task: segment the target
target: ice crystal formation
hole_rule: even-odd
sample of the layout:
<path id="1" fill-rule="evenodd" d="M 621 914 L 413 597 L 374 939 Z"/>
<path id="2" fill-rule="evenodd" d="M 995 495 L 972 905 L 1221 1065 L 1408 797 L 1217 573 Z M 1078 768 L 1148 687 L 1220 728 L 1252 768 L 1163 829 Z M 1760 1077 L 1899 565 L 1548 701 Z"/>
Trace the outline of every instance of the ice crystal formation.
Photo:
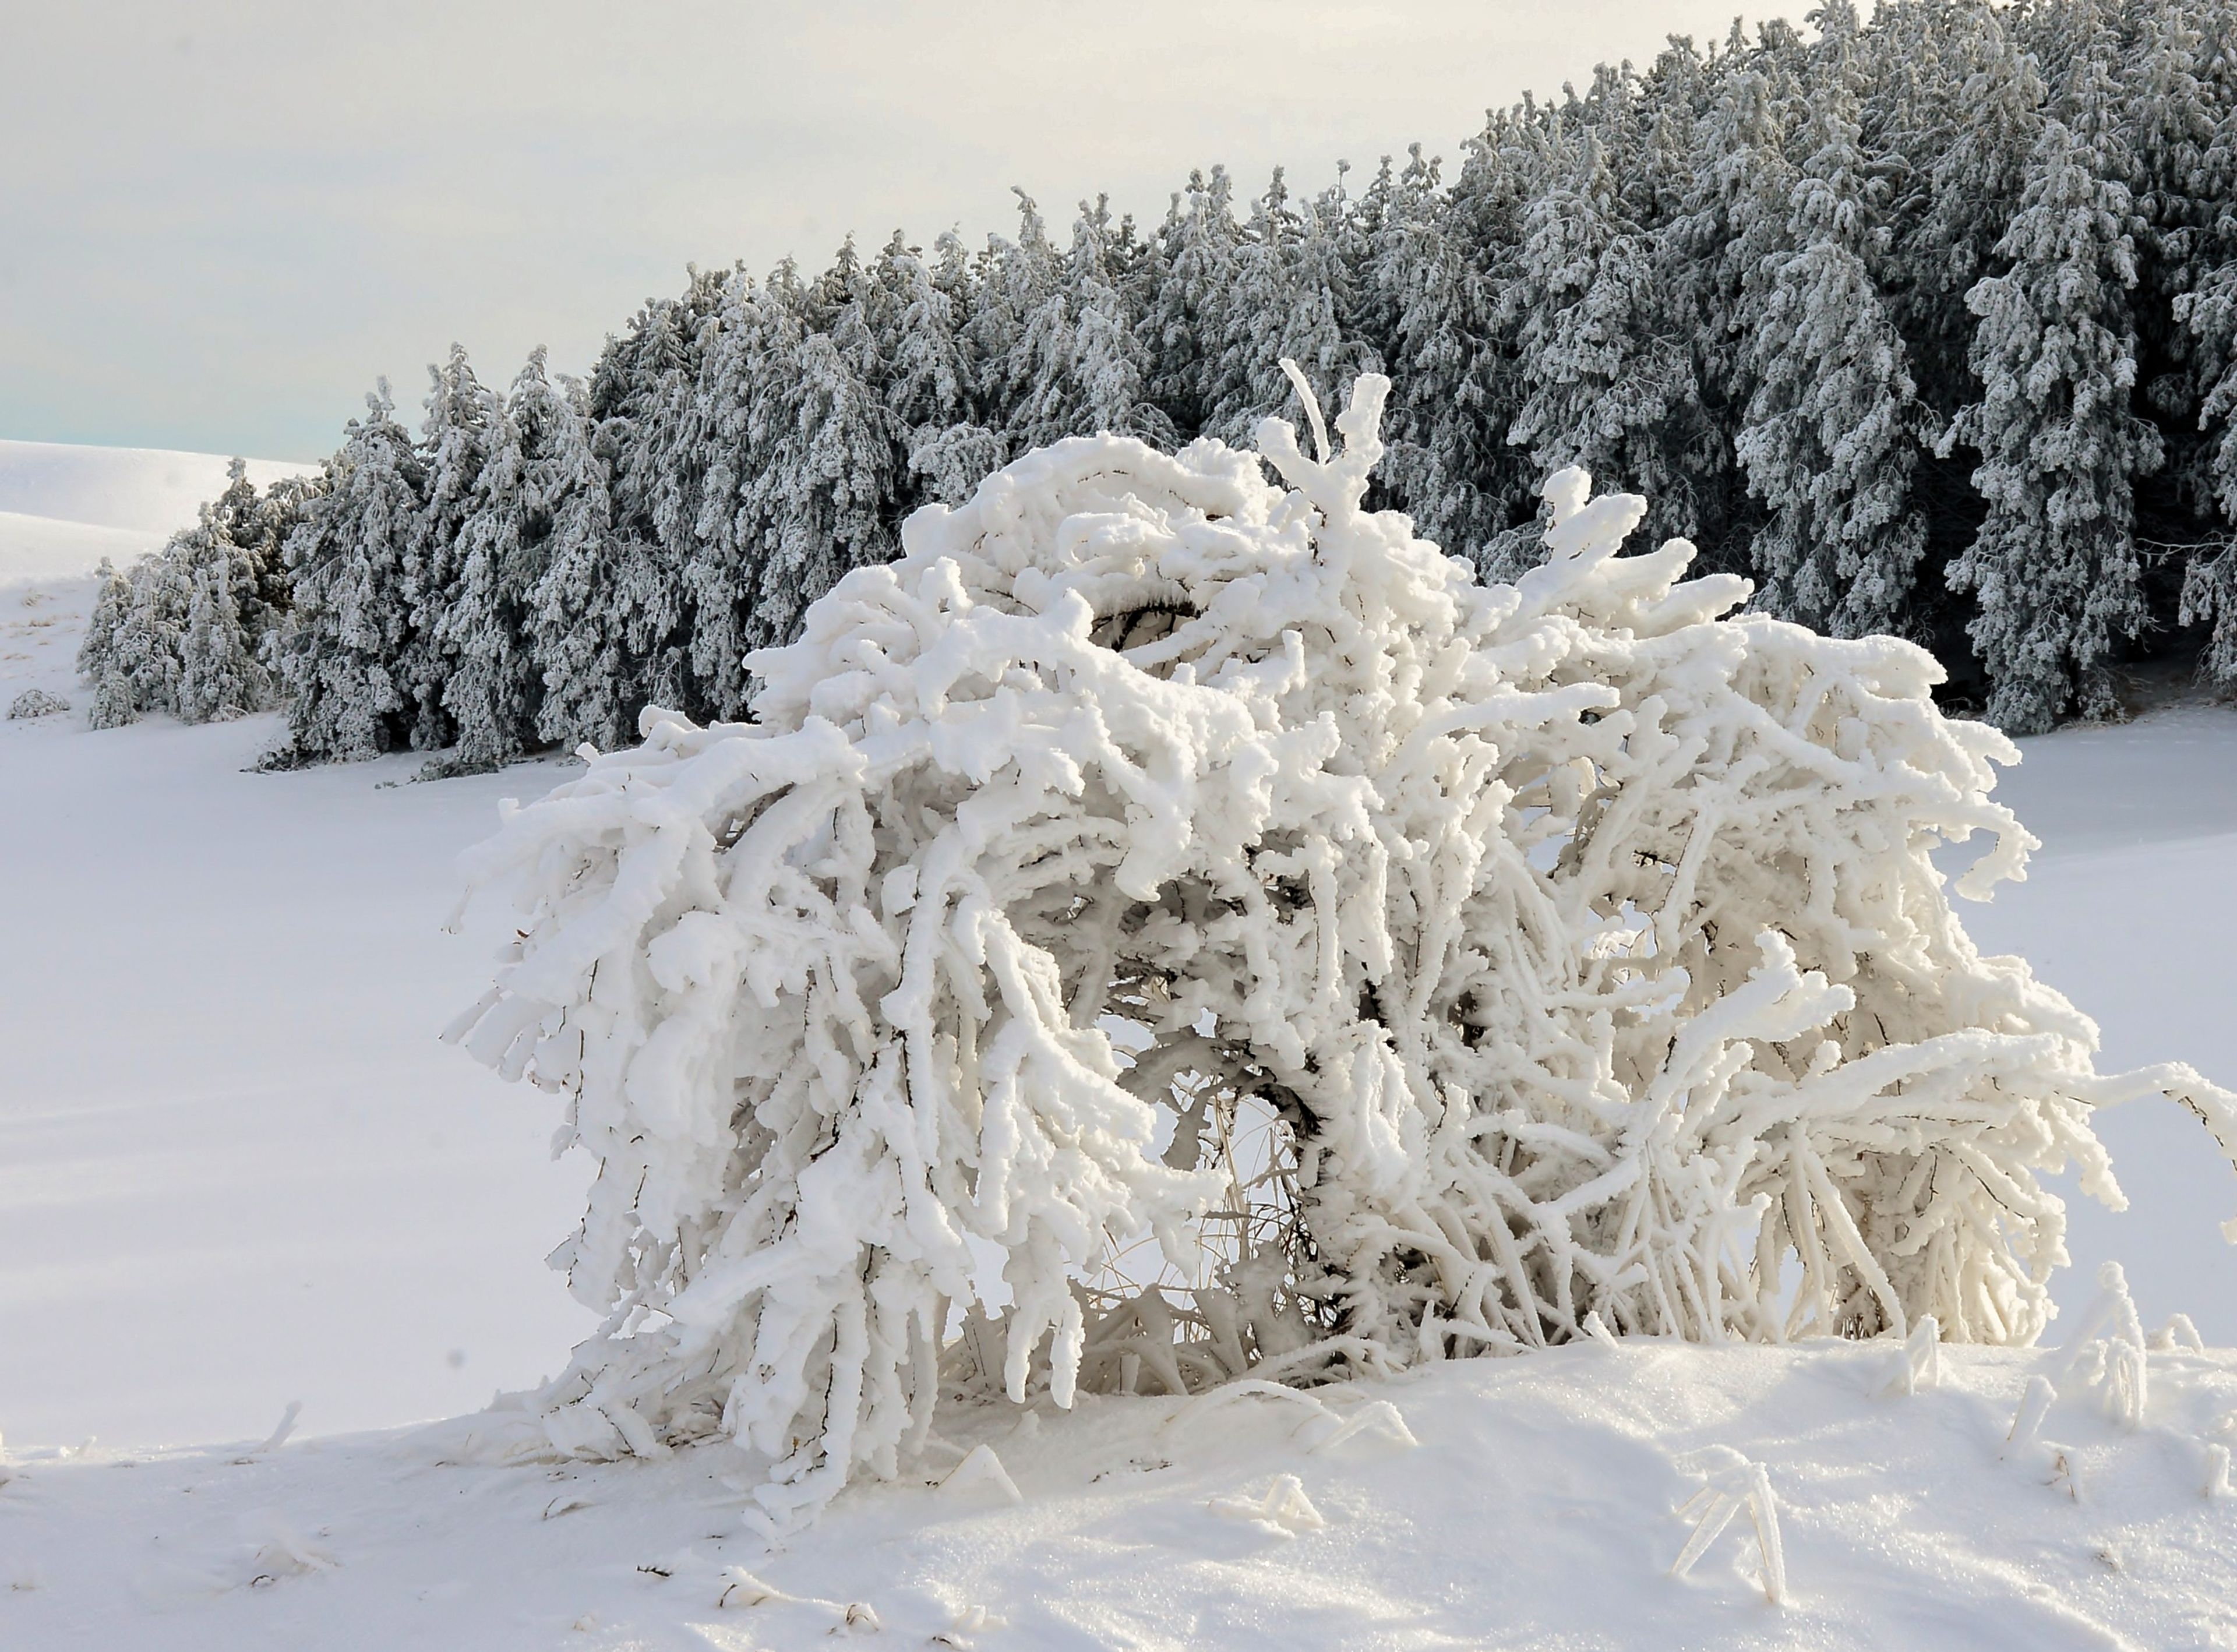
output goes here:
<path id="1" fill-rule="evenodd" d="M 1484 584 L 1394 512 L 1365 509 L 1388 382 L 1369 374 L 1310 458 L 1279 420 L 1258 426 L 1259 457 L 1205 439 L 1171 455 L 1119 435 L 1059 439 L 908 520 L 898 562 L 855 570 L 808 610 L 800 640 L 756 654 L 752 720 L 705 727 L 650 709 L 642 740 L 510 818 L 475 873 L 524 876 L 529 916 L 493 990 L 452 1029 L 479 1058 L 564 1094 L 567 1133 L 600 1164 L 585 1219 L 554 1259 L 607 1318 L 559 1378 L 489 1422 L 506 1452 L 616 1455 L 727 1432 L 770 1463 L 761 1504 L 777 1521 L 814 1510 L 854 1474 L 894 1475 L 922 1442 L 941 1391 L 1195 1390 L 1245 1371 L 1295 1378 L 1615 1333 L 1752 1339 L 1905 1334 L 1930 1315 L 1945 1339 L 2023 1343 L 2043 1327 L 2064 1215 L 2043 1177 L 2075 1166 L 2090 1194 L 2120 1201 L 2091 1109 L 2147 1093 L 2175 1096 L 2237 1146 L 2234 1100 L 2181 1067 L 2097 1075 L 2093 1025 L 2015 958 L 1981 956 L 1956 918 L 1932 851 L 1970 841 L 1968 896 L 2022 874 L 2033 841 L 1990 793 L 2006 738 L 1937 711 L 1931 657 L 1892 637 L 1839 640 L 1738 608 L 1744 580 L 1686 577 L 1691 545 L 1618 554 L 1646 507 L 1568 468 L 1547 481 L 1544 561 L 1512 584 Z"/>

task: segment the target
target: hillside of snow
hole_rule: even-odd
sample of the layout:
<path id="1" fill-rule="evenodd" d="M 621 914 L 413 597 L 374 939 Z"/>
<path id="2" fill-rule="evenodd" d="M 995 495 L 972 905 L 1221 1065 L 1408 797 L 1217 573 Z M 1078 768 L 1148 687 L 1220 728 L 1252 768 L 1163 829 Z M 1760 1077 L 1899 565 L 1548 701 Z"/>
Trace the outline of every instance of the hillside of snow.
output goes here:
<path id="1" fill-rule="evenodd" d="M 590 1322 L 541 1261 L 578 1213 L 587 1166 L 548 1158 L 554 1105 L 436 1042 L 435 1032 L 478 993 L 510 915 L 485 901 L 449 936 L 454 856 L 492 829 L 500 797 L 537 796 L 569 770 L 558 763 L 417 784 L 418 757 L 280 774 L 248 773 L 277 719 L 88 732 L 82 709 L 0 726 L 0 1645 L 42 1648 L 798 1647 L 878 1625 L 893 1644 L 995 1647 L 2237 1646 L 2237 1497 L 2206 1496 L 2237 1436 L 2237 1353 L 2155 1351 L 2141 1427 L 2122 1430 L 2056 1352 L 2092 1298 L 2098 1261 L 2122 1260 L 2148 1328 L 2187 1312 L 2212 1345 L 2237 1345 L 2237 1254 L 2216 1232 L 2237 1192 L 2187 1115 L 2140 1104 L 2100 1120 L 2133 1205 L 2113 1216 L 2069 1193 L 2075 1256 L 2043 1351 L 1943 1350 L 1938 1384 L 1884 1398 L 1899 1351 L 1884 1345 L 1709 1349 L 1642 1342 L 1455 1365 L 1323 1394 L 1086 1399 L 1075 1415 L 998 1405 L 950 1413 L 917 1482 L 848 1491 L 818 1527 L 770 1550 L 740 1515 L 757 1465 L 726 1444 L 654 1463 L 494 1469 L 469 1463 L 473 1409 L 556 1368 Z M 2224 1084 L 2237 1080 L 2237 1031 L 2216 960 L 2237 914 L 2237 710 L 2198 704 L 2030 740 L 2003 791 L 2046 843 L 2027 881 L 1964 915 L 1985 951 L 2018 951 L 2104 1026 L 2107 1066 L 2181 1058 Z M 160 542 L 223 477 L 222 459 L 191 486 L 93 452 L 0 444 L 0 704 L 34 683 L 69 697 L 92 561 Z M 1790 1598 L 1765 1602 L 1764 1544 L 1743 1507 L 1682 1580 L 1669 1576 L 1693 1525 L 1677 1512 L 1707 1479 L 1741 1485 L 1735 1452 L 1765 1470 Z M 2032 1376 L 2059 1384 L 2034 1439 L 2008 1440 Z M 290 1402 L 302 1404 L 295 1435 L 259 1450 Z"/>
<path id="2" fill-rule="evenodd" d="M 0 439 L 0 513 L 131 532 L 161 539 L 194 521 L 199 506 L 224 489 L 229 460 L 225 456 L 164 450 L 122 448 Z M 316 464 L 251 459 L 247 466 L 247 479 L 260 488 L 288 476 L 317 469 Z M 9 566 L 9 558 L 0 552 L 0 570 Z"/>

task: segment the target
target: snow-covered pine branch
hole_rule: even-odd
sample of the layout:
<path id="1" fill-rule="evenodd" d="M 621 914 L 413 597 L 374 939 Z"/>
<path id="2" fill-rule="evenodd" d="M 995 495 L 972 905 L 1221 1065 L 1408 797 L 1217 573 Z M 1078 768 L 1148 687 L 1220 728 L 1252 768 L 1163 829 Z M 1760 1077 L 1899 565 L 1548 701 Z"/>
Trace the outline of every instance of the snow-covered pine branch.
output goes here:
<path id="1" fill-rule="evenodd" d="M 565 1095 L 570 1135 L 600 1162 L 584 1223 L 554 1259 L 607 1319 L 566 1372 L 511 1415 L 506 1450 L 616 1455 L 727 1431 L 773 1463 L 762 1503 L 780 1519 L 816 1508 L 857 1471 L 891 1476 L 925 1436 L 952 1327 L 947 1372 L 1070 1402 L 1077 1386 L 1199 1385 L 1255 1365 L 1280 1375 L 1555 1343 L 1606 1325 L 1700 1339 L 1903 1333 L 1930 1314 L 1950 1340 L 2027 1341 L 2043 1326 L 2064 1213 L 2042 1178 L 2077 1164 L 2093 1195 L 2120 1200 L 2089 1109 L 2152 1089 L 2179 1096 L 2237 1146 L 2237 1106 L 2184 1068 L 2099 1077 L 2092 1023 L 2012 958 L 1982 958 L 1958 924 L 1930 852 L 1981 834 L 1990 844 L 1958 885 L 1976 897 L 2023 870 L 2032 840 L 1990 795 L 2004 737 L 1934 708 L 1935 662 L 1892 638 L 1840 641 L 1736 608 L 1748 587 L 1732 575 L 1686 580 L 1692 545 L 1618 555 L 1646 506 L 1567 469 L 1547 481 L 1547 560 L 1513 585 L 1482 585 L 1394 512 L 1363 510 L 1388 381 L 1368 375 L 1314 459 L 1283 421 L 1261 424 L 1258 458 L 1203 440 L 1171 457 L 1115 435 L 1059 440 L 908 520 L 898 563 L 855 570 L 809 610 L 800 641 L 758 654 L 753 721 L 706 727 L 649 710 L 642 743 L 511 816 L 472 872 L 525 879 L 524 939 L 492 992 L 452 1030 L 479 1059 Z M 1147 1232 L 1191 1291 L 1089 1289 L 1122 1246 Z M 1243 1113 L 1277 1121 L 1261 1162 L 1237 1162 Z"/>

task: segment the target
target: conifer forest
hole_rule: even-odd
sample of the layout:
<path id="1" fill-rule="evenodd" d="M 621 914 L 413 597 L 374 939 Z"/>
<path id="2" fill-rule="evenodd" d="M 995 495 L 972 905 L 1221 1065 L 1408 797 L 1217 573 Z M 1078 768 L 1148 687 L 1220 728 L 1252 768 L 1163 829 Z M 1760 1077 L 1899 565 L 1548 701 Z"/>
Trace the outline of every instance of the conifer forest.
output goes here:
<path id="1" fill-rule="evenodd" d="M 851 569 L 897 557 L 901 521 L 927 502 L 957 503 L 1008 459 L 1066 437 L 1111 431 L 1171 451 L 1204 439 L 1245 446 L 1258 419 L 1298 412 L 1281 359 L 1294 358 L 1329 406 L 1362 371 L 1394 381 L 1375 503 L 1490 578 L 1513 578 L 1541 555 L 1542 478 L 1568 465 L 1652 501 L 1647 532 L 1695 543 L 1699 568 L 1745 575 L 1755 609 L 1844 638 L 1892 631 L 1939 658 L 1944 705 L 2021 733 L 2121 712 L 2126 668 L 2189 657 L 2217 687 L 2237 681 L 2237 4 L 2229 0 L 1906 0 L 1863 20 L 1844 0 L 1792 25 L 1694 43 L 1488 115 L 1481 131 L 1442 156 L 1422 146 L 1325 180 L 1194 171 L 1152 224 L 1088 200 L 1068 223 L 1020 193 L 1014 234 L 972 248 L 954 235 L 847 242 L 827 269 L 694 268 L 680 293 L 645 302 L 578 381 L 534 354 L 508 381 L 482 376 L 459 349 L 434 368 L 414 427 L 384 384 L 314 478 L 261 492 L 241 479 L 164 552 L 109 578 L 82 657 L 103 724 L 158 710 L 195 722 L 283 704 L 288 763 L 419 749 L 472 770 L 549 747 L 628 743 L 647 704 L 707 722 L 746 716 L 759 651 L 794 639 L 806 607 Z"/>

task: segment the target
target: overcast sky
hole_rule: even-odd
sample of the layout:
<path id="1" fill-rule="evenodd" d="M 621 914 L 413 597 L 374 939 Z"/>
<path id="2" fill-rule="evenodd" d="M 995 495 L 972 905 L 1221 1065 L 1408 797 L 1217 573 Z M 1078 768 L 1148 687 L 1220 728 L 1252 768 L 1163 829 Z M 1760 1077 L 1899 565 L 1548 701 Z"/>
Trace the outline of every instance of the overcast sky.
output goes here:
<path id="1" fill-rule="evenodd" d="M 711 0 L 288 3 L 0 0 L 0 436 L 317 458 L 380 373 L 416 402 L 428 361 L 459 340 L 485 377 L 507 379 L 536 343 L 577 372 L 647 295 L 679 290 L 687 261 L 765 268 L 788 252 L 820 268 L 848 231 L 874 244 L 901 226 L 921 243 L 952 226 L 973 241 L 1013 226 L 1009 186 L 1027 188 L 1060 232 L 1082 196 L 1106 190 L 1119 208 L 1153 219 L 1191 168 L 1224 162 L 1250 188 L 1282 162 L 1297 188 L 1316 190 L 1343 157 L 1363 170 L 1414 140 L 1453 160 L 1488 105 L 1587 80 L 1598 60 L 1649 60 L 1671 32 L 1721 36 L 1735 0 L 1462 0 L 1385 6 L 1304 0 L 1017 0 L 919 6 Z"/>

